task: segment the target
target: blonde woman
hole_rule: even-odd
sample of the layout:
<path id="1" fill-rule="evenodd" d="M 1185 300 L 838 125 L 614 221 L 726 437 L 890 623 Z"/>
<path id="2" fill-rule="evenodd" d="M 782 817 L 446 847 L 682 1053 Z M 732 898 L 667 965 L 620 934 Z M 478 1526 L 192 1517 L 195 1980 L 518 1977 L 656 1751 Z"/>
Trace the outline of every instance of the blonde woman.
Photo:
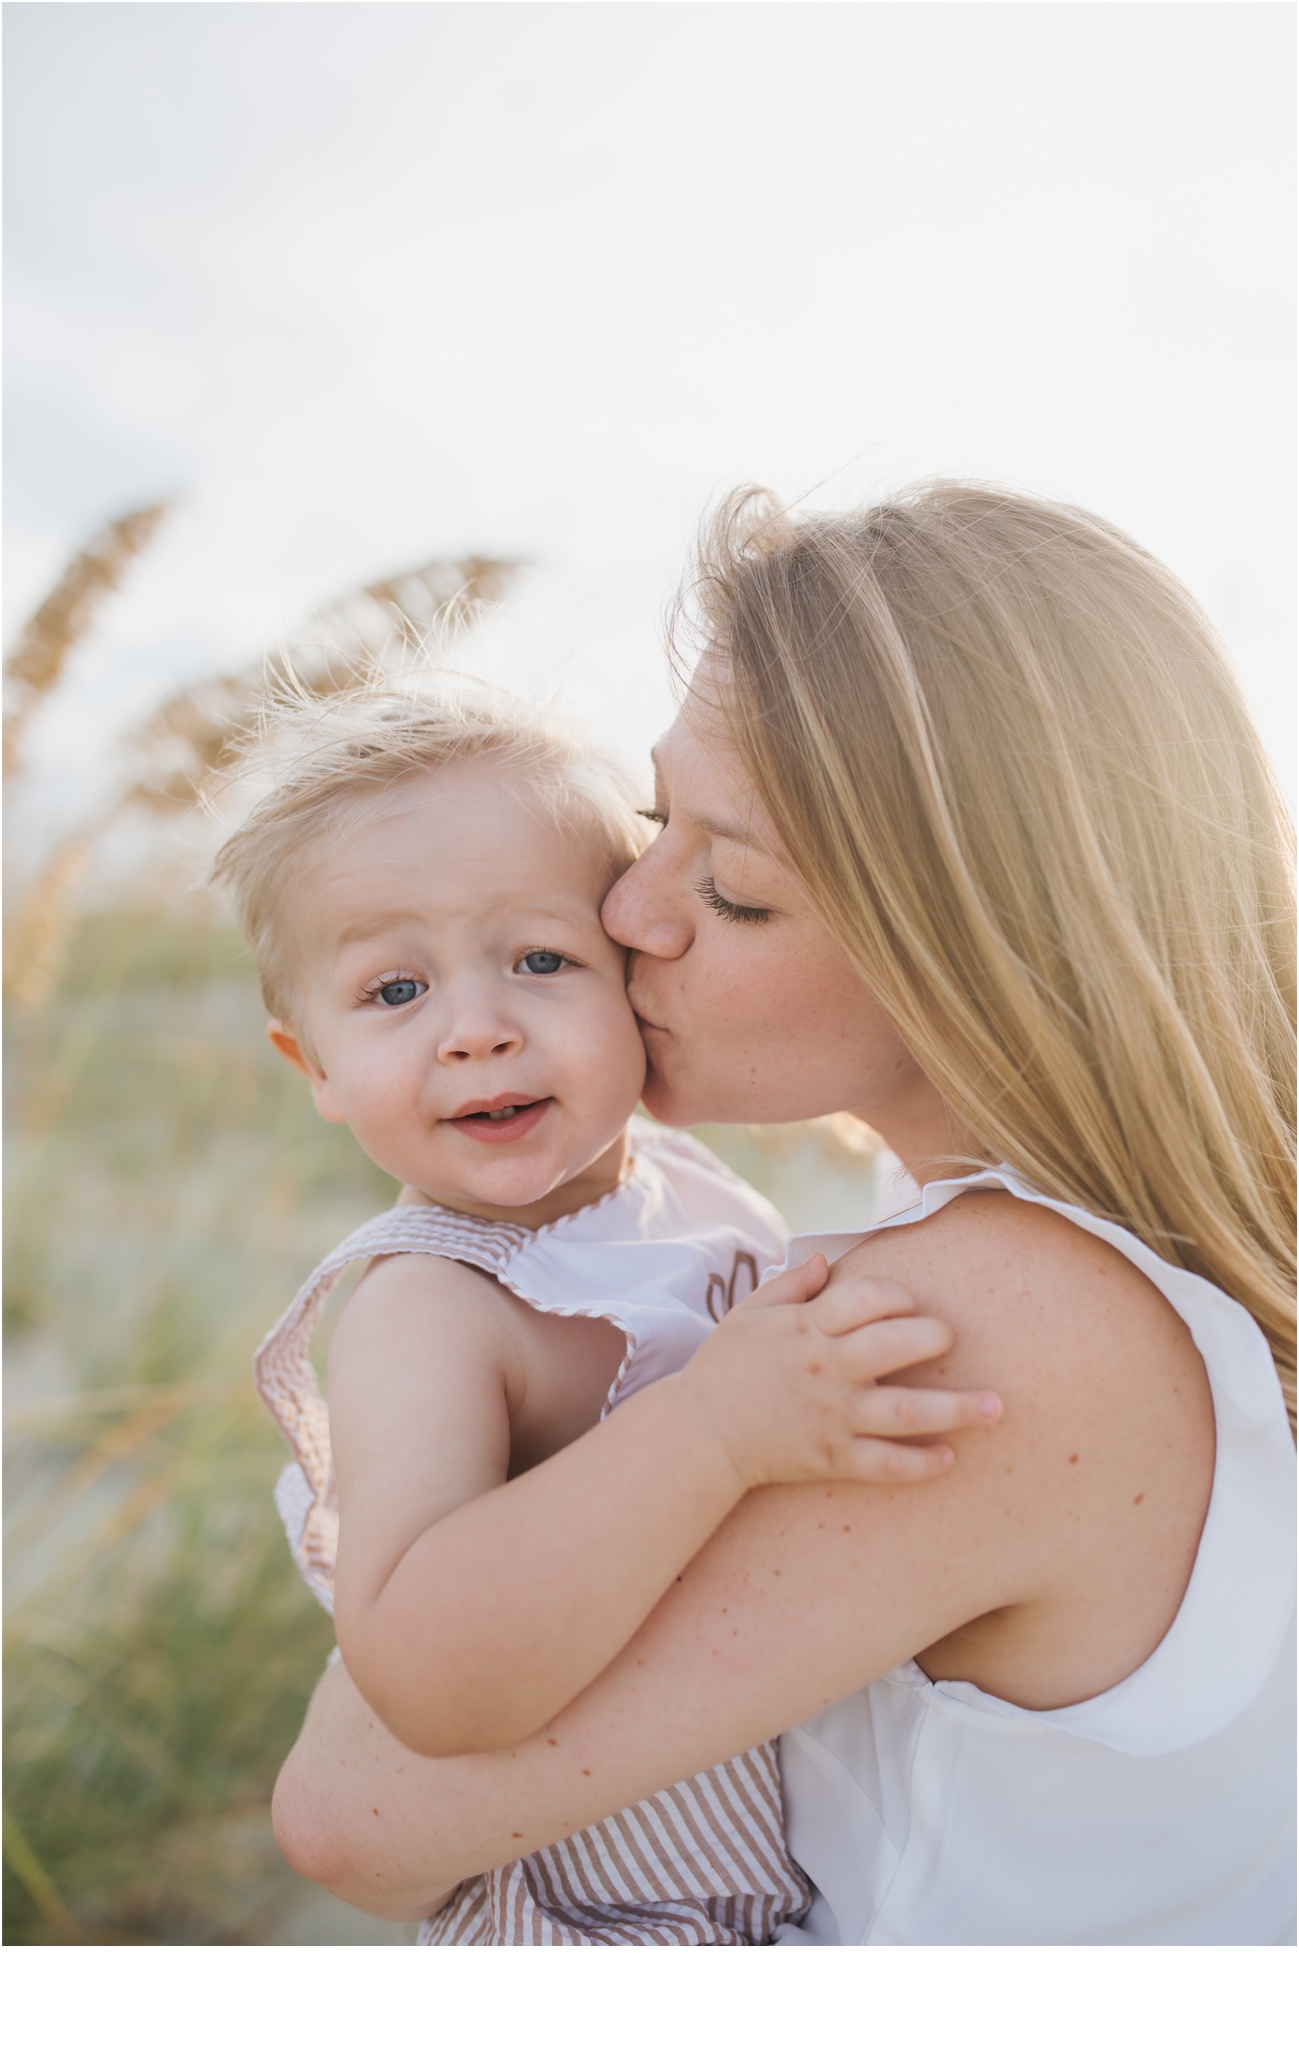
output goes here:
<path id="1" fill-rule="evenodd" d="M 276 1793 L 276 1828 L 291 1863 L 373 1914 L 413 1920 L 467 1876 L 539 1847 L 780 1732 L 789 1844 L 816 1888 L 810 1913 L 776 1939 L 819 1944 L 1269 1944 L 1293 1941 L 1294 1667 L 1293 966 L 1285 817 L 1214 632 L 1173 578 L 1123 534 L 1081 511 L 988 489 L 942 485 L 851 517 L 791 519 L 756 493 L 733 499 L 707 533 L 695 582 L 708 648 L 658 758 L 660 836 L 610 892 L 605 925 L 632 953 L 630 987 L 650 1058 L 647 1107 L 665 1123 L 787 1121 L 848 1109 L 877 1129 L 922 1186 L 919 1205 L 864 1236 L 819 1241 L 841 1274 L 893 1279 L 958 1332 L 949 1358 L 903 1378 L 1000 1389 L 1005 1419 L 926 1489 L 809 1484 L 752 1491 L 647 1615 L 629 1615 L 627 1648 L 548 1728 L 506 1753 L 419 1759 L 398 1748 L 336 1667 L 325 1676 Z"/>

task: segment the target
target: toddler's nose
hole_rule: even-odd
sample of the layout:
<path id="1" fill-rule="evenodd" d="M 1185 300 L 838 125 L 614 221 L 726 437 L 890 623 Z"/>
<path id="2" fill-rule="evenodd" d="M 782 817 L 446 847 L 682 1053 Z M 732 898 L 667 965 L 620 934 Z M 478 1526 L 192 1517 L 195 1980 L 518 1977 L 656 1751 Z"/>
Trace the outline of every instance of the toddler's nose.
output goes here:
<path id="1" fill-rule="evenodd" d="M 449 1024 L 438 1045 L 438 1058 L 441 1063 L 453 1065 L 475 1060 L 489 1059 L 519 1050 L 522 1042 L 521 1035 L 503 1018 L 486 1014 L 475 1016 L 462 1013 Z"/>

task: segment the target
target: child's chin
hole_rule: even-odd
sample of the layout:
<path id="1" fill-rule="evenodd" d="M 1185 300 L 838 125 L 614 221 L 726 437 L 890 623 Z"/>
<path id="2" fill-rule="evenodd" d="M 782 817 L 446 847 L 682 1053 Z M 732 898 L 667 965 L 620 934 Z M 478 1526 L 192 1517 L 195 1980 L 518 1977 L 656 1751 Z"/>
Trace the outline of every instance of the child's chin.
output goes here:
<path id="1" fill-rule="evenodd" d="M 465 1195 L 470 1198 L 502 1205 L 524 1207 L 540 1200 L 551 1191 L 552 1182 L 547 1179 L 521 1180 L 516 1177 L 502 1177 L 484 1176 L 471 1188 L 466 1186 Z"/>
<path id="2" fill-rule="evenodd" d="M 563 1175 L 562 1169 L 553 1161 L 514 1159 L 489 1156 L 472 1172 L 461 1175 L 464 1198 L 507 1206 L 523 1207 L 541 1200 L 551 1192 Z"/>

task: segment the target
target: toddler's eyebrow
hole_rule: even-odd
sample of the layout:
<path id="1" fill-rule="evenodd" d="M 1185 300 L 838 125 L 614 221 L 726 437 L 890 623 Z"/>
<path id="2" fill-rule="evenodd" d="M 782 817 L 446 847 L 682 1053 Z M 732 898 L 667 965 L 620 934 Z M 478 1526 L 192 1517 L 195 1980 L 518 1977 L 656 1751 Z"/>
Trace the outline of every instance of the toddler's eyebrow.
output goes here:
<path id="1" fill-rule="evenodd" d="M 559 926 L 572 932 L 598 928 L 598 904 L 559 902 L 548 903 L 519 900 L 511 890 L 502 903 L 488 898 L 482 906 L 482 917 L 487 917 L 503 909 L 520 918 L 527 918 L 539 925 Z M 383 908 L 351 920 L 331 936 L 335 953 L 396 932 L 410 932 L 422 923 L 419 913 L 405 908 Z"/>
<path id="2" fill-rule="evenodd" d="M 358 919 L 343 926 L 334 936 L 334 945 L 338 949 L 357 944 L 385 933 L 401 922 L 401 918 L 386 912 L 380 912 L 371 916 Z"/>

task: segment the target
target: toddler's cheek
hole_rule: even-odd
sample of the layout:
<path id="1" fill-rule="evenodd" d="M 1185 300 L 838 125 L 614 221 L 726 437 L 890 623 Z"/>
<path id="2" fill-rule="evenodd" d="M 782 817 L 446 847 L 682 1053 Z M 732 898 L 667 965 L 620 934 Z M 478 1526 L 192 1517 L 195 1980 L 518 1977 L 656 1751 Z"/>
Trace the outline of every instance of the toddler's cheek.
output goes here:
<path id="1" fill-rule="evenodd" d="M 359 1142 L 387 1170 L 392 1171 L 381 1154 L 398 1154 L 409 1145 L 413 1124 L 411 1093 L 380 1087 L 371 1087 L 348 1121 Z"/>
<path id="2" fill-rule="evenodd" d="M 573 1065 L 573 1078 L 577 1097 L 587 1114 L 599 1123 L 601 1136 L 611 1140 L 636 1110 L 645 1084 L 646 1062 L 644 1047 L 633 1015 L 628 1011 L 605 1015 L 602 1030 L 590 1036 L 582 1059 Z"/>
<path id="3" fill-rule="evenodd" d="M 630 1093 L 633 1107 L 640 1098 L 646 1080 L 647 1058 L 645 1046 L 635 1014 L 628 1008 L 619 1023 L 617 1069 L 622 1087 Z"/>

